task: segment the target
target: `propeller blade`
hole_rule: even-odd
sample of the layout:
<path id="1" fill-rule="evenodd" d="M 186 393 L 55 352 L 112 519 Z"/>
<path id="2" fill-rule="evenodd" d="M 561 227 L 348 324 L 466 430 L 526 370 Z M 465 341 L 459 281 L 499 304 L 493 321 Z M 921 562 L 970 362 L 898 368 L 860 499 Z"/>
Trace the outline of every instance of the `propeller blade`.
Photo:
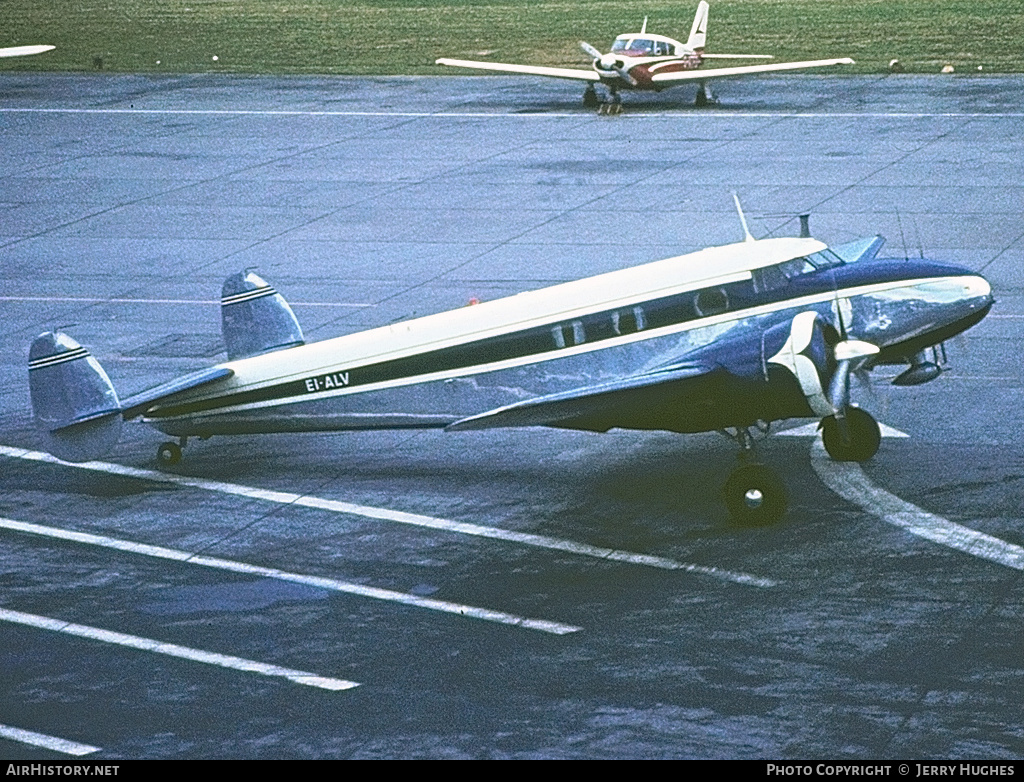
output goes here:
<path id="1" fill-rule="evenodd" d="M 600 60 L 602 53 L 593 46 L 584 41 L 580 41 L 579 44 L 581 50 L 595 60 Z"/>
<path id="2" fill-rule="evenodd" d="M 615 68 L 615 69 L 621 78 L 632 86 L 637 86 L 638 82 L 629 72 L 626 68 L 620 66 Z"/>

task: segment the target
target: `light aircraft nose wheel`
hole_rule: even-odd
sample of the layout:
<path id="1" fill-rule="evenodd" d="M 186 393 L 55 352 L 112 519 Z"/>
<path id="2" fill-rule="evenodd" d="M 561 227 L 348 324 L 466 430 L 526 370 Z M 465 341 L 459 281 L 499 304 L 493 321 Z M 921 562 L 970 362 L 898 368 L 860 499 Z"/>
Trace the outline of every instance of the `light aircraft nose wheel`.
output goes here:
<path id="1" fill-rule="evenodd" d="M 866 461 L 874 456 L 879 449 L 881 436 L 879 427 L 876 421 L 867 411 L 851 406 L 846 412 L 845 421 L 845 431 L 842 423 L 834 416 L 828 416 L 821 421 L 821 428 L 824 447 L 831 458 L 837 461 Z"/>
<path id="2" fill-rule="evenodd" d="M 779 520 L 784 514 L 788 505 L 788 495 L 785 485 L 777 473 L 762 464 L 746 464 L 735 470 L 723 486 L 723 495 L 726 506 L 734 520 L 742 524 L 755 526 L 771 524 Z"/>
<path id="3" fill-rule="evenodd" d="M 162 466 L 171 466 L 180 462 L 182 455 L 182 448 L 176 443 L 168 441 L 160 445 L 157 452 L 157 462 Z"/>

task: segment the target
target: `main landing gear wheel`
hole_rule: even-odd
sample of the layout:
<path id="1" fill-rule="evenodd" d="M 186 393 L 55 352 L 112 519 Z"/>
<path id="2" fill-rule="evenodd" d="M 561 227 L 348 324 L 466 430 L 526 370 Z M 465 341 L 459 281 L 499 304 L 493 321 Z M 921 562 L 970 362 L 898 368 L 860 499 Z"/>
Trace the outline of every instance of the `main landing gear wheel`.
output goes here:
<path id="1" fill-rule="evenodd" d="M 168 441 L 160 445 L 157 452 L 157 460 L 159 465 L 164 466 L 172 466 L 180 462 L 182 455 L 182 448 L 176 443 Z"/>
<path id="2" fill-rule="evenodd" d="M 583 106 L 589 109 L 593 109 L 598 107 L 600 103 L 596 90 L 592 86 L 588 86 L 583 95 Z"/>
<path id="3" fill-rule="evenodd" d="M 831 458 L 837 461 L 850 461 L 863 462 L 873 457 L 879 449 L 881 436 L 879 427 L 875 419 L 869 413 L 859 408 L 851 407 L 846 411 L 845 425 L 834 416 L 828 416 L 821 421 L 821 428 L 824 447 Z"/>
<path id="4" fill-rule="evenodd" d="M 742 524 L 756 526 L 776 523 L 784 514 L 788 505 L 788 493 L 784 483 L 775 471 L 761 464 L 746 464 L 735 470 L 723 487 L 724 502 L 734 520 Z"/>

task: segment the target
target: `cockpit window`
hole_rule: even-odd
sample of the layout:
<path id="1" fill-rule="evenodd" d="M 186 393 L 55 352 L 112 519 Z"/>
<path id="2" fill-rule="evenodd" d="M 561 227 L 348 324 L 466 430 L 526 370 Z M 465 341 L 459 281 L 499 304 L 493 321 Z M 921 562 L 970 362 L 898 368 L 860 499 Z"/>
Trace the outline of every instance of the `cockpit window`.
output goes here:
<path id="1" fill-rule="evenodd" d="M 812 254 L 808 256 L 808 260 L 818 270 L 836 267 L 845 263 L 842 258 L 828 248 Z"/>
<path id="2" fill-rule="evenodd" d="M 786 285 L 787 281 L 799 276 L 835 267 L 846 263 L 829 248 L 806 256 L 798 257 L 775 265 L 754 270 L 753 275 L 755 290 L 762 291 L 777 289 Z"/>
<path id="3" fill-rule="evenodd" d="M 655 52 L 655 42 L 649 39 L 641 38 L 627 38 L 617 38 L 614 42 L 612 48 L 612 52 L 627 52 L 634 55 L 653 55 Z"/>

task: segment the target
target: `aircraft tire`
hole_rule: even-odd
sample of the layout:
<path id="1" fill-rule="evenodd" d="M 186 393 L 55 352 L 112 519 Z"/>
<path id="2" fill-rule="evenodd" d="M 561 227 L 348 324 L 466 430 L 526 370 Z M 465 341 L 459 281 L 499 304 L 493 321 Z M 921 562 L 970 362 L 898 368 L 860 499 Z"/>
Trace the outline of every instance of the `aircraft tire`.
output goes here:
<path id="1" fill-rule="evenodd" d="M 788 494 L 784 482 L 774 470 L 759 464 L 747 464 L 736 469 L 730 476 L 723 488 L 723 495 L 726 506 L 735 521 L 743 525 L 758 526 L 772 524 L 781 519 L 788 506 Z"/>
<path id="2" fill-rule="evenodd" d="M 583 104 L 584 108 L 592 109 L 596 108 L 600 105 L 600 101 L 596 92 L 593 88 L 587 88 L 584 93 L 583 98 Z"/>
<path id="3" fill-rule="evenodd" d="M 836 461 L 850 461 L 863 462 L 872 458 L 879 449 L 881 437 L 879 426 L 874 418 L 861 408 L 851 407 L 846 412 L 846 424 L 849 436 L 848 440 L 844 438 L 840 425 L 835 416 L 829 416 L 823 419 L 821 424 L 823 444 L 830 457 Z"/>
<path id="4" fill-rule="evenodd" d="M 168 441 L 160 445 L 157 452 L 157 461 L 160 466 L 172 466 L 180 462 L 182 455 L 182 449 L 178 444 Z"/>

